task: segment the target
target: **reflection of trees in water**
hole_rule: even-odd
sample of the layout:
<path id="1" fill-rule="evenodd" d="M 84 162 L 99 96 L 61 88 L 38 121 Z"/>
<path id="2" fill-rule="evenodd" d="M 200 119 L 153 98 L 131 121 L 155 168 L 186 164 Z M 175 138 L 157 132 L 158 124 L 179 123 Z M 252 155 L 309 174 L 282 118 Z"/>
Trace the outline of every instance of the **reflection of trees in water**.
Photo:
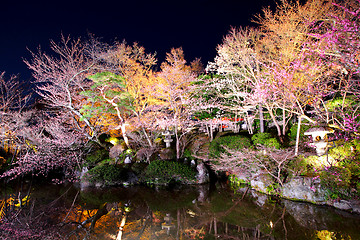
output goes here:
<path id="1" fill-rule="evenodd" d="M 327 226 L 321 223 L 329 214 L 315 206 L 290 202 L 277 203 L 261 199 L 262 195 L 252 193 L 252 197 L 244 191 L 243 196 L 238 196 L 221 188 L 210 194 L 208 187 L 202 186 L 195 191 L 167 191 L 147 189 L 133 190 L 107 189 L 102 192 L 92 192 L 88 193 L 80 192 L 73 188 L 58 190 L 45 189 L 47 200 L 43 200 L 41 194 L 35 192 L 30 194 L 29 188 L 23 189 L 24 194 L 16 194 L 22 201 L 28 192 L 30 196 L 29 201 L 24 201 L 21 207 L 15 208 L 19 201 L 14 201 L 12 208 L 8 210 L 7 215 L 2 218 L 0 226 L 0 238 L 8 239 L 14 232 L 25 239 L 30 235 L 36 238 L 67 239 L 192 239 L 215 239 L 312 239 L 317 234 L 313 229 L 322 230 L 318 226 Z M 305 214 L 315 216 L 321 225 L 311 226 L 299 224 L 299 218 L 306 219 Z M 12 226 L 11 232 L 4 233 L 4 227 Z M 329 226 L 329 234 L 337 235 L 330 229 L 341 229 Z M 346 229 L 347 232 L 356 231 L 356 227 Z M 326 220 L 327 225 L 333 225 L 332 220 Z M 344 222 L 350 217 L 345 215 Z M 308 214 L 315 211 L 315 215 Z M 337 221 L 337 225 L 344 225 Z M 306 212 L 309 207 L 313 208 Z M 304 214 L 298 212 L 303 210 Z M 354 224 L 359 223 L 358 219 Z M 54 196 L 58 196 L 54 201 Z"/>

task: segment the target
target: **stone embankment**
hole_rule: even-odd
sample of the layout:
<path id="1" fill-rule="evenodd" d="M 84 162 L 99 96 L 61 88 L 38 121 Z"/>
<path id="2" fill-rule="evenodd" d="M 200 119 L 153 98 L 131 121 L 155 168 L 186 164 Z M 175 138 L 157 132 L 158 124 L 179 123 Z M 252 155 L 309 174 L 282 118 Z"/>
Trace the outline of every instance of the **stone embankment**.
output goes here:
<path id="1" fill-rule="evenodd" d="M 276 185 L 276 191 L 274 186 L 274 182 L 267 173 L 259 173 L 251 176 L 247 175 L 247 176 L 236 175 L 235 177 L 243 182 L 247 182 L 250 184 L 251 188 L 257 191 L 271 195 L 276 194 L 283 198 L 295 201 L 299 201 L 308 202 L 319 205 L 327 205 L 332 206 L 338 209 L 344 210 L 360 214 L 360 201 L 356 200 L 335 200 L 327 198 L 326 190 L 321 187 L 320 180 L 321 179 L 304 176 L 298 176 L 293 178 L 289 180 L 281 186 Z"/>

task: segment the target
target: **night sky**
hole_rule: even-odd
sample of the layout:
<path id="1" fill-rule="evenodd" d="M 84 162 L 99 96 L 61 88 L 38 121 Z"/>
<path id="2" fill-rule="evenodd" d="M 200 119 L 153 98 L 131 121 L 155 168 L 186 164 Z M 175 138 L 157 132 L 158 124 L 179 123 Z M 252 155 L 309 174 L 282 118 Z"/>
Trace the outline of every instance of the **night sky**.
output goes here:
<path id="1" fill-rule="evenodd" d="M 136 42 L 145 47 L 146 51 L 150 53 L 157 52 L 158 59 L 162 61 L 166 53 L 173 47 L 183 47 L 186 59 L 190 61 L 197 57 L 206 65 L 208 61 L 212 61 L 216 53 L 216 46 L 221 43 L 223 38 L 232 27 L 255 25 L 251 21 L 255 13 L 260 13 L 262 8 L 270 5 L 274 6 L 274 0 L 184 0 L 180 1 L 172 0 L 164 1 L 160 0 L 96 1 L 79 1 L 75 0 L 53 1 L 28 1 L 24 2 L 13 0 L 1 0 L 0 24 L 1 33 L 0 44 L 0 72 L 6 71 L 7 75 L 14 74 L 20 74 L 21 78 L 26 81 L 30 79 L 31 73 L 23 62 L 22 58 L 31 59 L 28 49 L 35 51 L 39 46 L 48 53 L 49 39 L 59 41 L 61 33 L 77 38 L 81 37 L 86 38 L 89 32 L 100 38 L 105 42 L 111 43 L 115 40 L 121 41 L 125 39 L 128 44 Z"/>

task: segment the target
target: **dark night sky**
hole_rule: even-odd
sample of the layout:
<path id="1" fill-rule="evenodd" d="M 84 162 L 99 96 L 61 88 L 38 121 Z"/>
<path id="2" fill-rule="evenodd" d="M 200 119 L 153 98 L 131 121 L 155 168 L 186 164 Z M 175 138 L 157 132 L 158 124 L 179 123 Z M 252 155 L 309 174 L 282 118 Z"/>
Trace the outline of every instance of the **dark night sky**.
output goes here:
<path id="1" fill-rule="evenodd" d="M 121 41 L 125 39 L 127 43 L 131 44 L 136 41 L 145 48 L 147 52 L 157 52 L 160 62 L 164 59 L 165 54 L 173 47 L 183 47 L 186 59 L 190 61 L 197 57 L 201 58 L 204 65 L 215 57 L 217 45 L 221 43 L 223 36 L 229 31 L 230 27 L 247 26 L 252 24 L 250 20 L 256 13 L 260 13 L 262 8 L 274 4 L 274 0 L 185 0 L 179 1 L 147 0 L 110 1 L 106 0 L 98 1 L 79 1 L 75 0 L 51 1 L 28 1 L 24 2 L 13 0 L 1 0 L 0 27 L 1 31 L 0 46 L 0 72 L 6 71 L 7 75 L 20 73 L 23 80 L 29 79 L 31 74 L 23 62 L 23 58 L 30 59 L 28 48 L 34 52 L 39 45 L 44 50 L 48 51 L 49 39 L 58 41 L 61 33 L 75 37 L 86 37 L 89 32 L 109 43 L 115 40 Z"/>

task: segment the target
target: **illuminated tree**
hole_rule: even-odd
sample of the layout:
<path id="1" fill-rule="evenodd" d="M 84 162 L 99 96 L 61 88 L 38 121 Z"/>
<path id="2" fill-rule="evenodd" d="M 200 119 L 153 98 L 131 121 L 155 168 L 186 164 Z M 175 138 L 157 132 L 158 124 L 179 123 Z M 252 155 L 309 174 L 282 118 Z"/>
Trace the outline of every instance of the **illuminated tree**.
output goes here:
<path id="1" fill-rule="evenodd" d="M 70 121 L 76 121 L 75 119 L 71 120 L 65 113 L 57 115 L 33 111 L 22 115 L 22 119 L 18 119 L 17 123 L 20 127 L 16 133 L 16 137 L 24 140 L 22 147 L 18 153 L 16 161 L 13 162 L 10 169 L 4 173 L 1 177 L 8 177 L 12 179 L 26 174 L 45 175 L 49 174 L 53 169 L 66 174 L 67 181 L 75 178 L 75 169 L 81 169 L 84 146 L 86 139 L 83 133 L 78 130 L 75 123 Z"/>
<path id="2" fill-rule="evenodd" d="M 88 139 L 97 141 L 98 129 L 94 123 L 89 119 L 84 117 L 79 110 L 81 109 L 84 99 L 79 93 L 87 86 L 86 76 L 91 74 L 97 62 L 86 52 L 86 45 L 81 42 L 80 39 L 72 40 L 63 36 L 60 44 L 51 41 L 51 48 L 56 55 L 52 56 L 44 52 L 39 49 L 38 53 L 32 53 L 32 61 L 24 60 L 29 69 L 33 71 L 34 83 L 36 86 L 36 92 L 45 102 L 47 107 L 58 110 L 67 112 L 69 116 L 77 119 L 81 119 L 85 124 L 77 123 L 78 128 L 84 133 Z M 88 130 L 83 131 L 84 127 Z"/>
<path id="3" fill-rule="evenodd" d="M 264 131 L 263 124 L 262 105 L 264 104 L 267 97 L 266 89 L 259 89 L 260 84 L 263 80 L 263 71 L 262 73 L 263 64 L 257 51 L 256 46 L 261 36 L 258 30 L 250 28 L 241 28 L 237 29 L 233 28 L 224 38 L 223 43 L 217 47 L 217 55 L 213 63 L 209 63 L 206 69 L 209 72 L 216 72 L 220 77 L 211 79 L 207 84 L 206 88 L 212 88 L 218 92 L 213 95 L 217 100 L 210 99 L 213 103 L 217 102 L 217 106 L 226 112 L 231 112 L 237 116 L 241 116 L 246 119 L 249 132 L 252 133 L 251 118 L 248 114 L 249 111 L 255 111 L 259 110 L 261 121 L 261 131 Z M 260 95 L 260 90 L 263 90 Z M 253 93 L 258 93 L 257 95 Z"/>
<path id="4" fill-rule="evenodd" d="M 132 100 L 130 94 L 126 91 L 124 82 L 124 78 L 113 73 L 107 72 L 103 72 L 87 77 L 94 82 L 91 86 L 91 90 L 82 92 L 85 96 L 89 97 L 88 100 L 93 104 L 89 105 L 85 105 L 80 111 L 86 117 L 100 116 L 106 120 L 107 118 L 106 113 L 114 114 L 117 116 L 118 126 L 114 129 L 121 129 L 122 135 L 127 146 L 129 147 L 129 142 L 126 131 L 126 125 L 128 125 L 127 121 L 130 110 L 132 106 Z"/>
<path id="5" fill-rule="evenodd" d="M 196 80 L 196 76 L 192 71 L 190 66 L 186 65 L 183 51 L 180 47 L 176 49 L 171 49 L 171 53 L 167 53 L 166 60 L 161 66 L 161 71 L 158 75 L 162 82 L 158 86 L 157 97 L 164 102 L 162 109 L 166 116 L 164 119 L 159 119 L 159 124 L 164 128 L 173 128 L 176 140 L 176 156 L 178 160 L 181 156 L 181 142 L 187 133 L 191 132 L 194 123 L 191 119 L 191 112 L 188 105 L 189 101 L 188 94 L 190 84 Z"/>
<path id="6" fill-rule="evenodd" d="M 318 21 L 309 23 L 309 27 L 316 30 L 309 35 L 314 40 L 307 43 L 306 50 L 319 59 L 321 64 L 329 66 L 331 73 L 328 77 L 330 80 L 328 86 L 331 87 L 332 98 L 326 102 L 319 100 L 315 106 L 315 111 L 322 121 L 349 134 L 359 134 L 358 123 L 359 107 L 358 103 L 360 94 L 359 81 L 360 62 L 359 58 L 360 46 L 360 37 L 359 33 L 360 27 L 360 1 L 348 1 L 350 2 L 340 4 L 334 4 L 336 11 L 329 13 L 325 19 L 319 19 Z"/>
<path id="7" fill-rule="evenodd" d="M 5 78 L 5 72 L 0 74 L 0 142 L 2 150 L 6 153 L 15 155 L 18 150 L 20 150 L 25 143 L 22 139 L 18 137 L 19 131 L 21 131 L 24 124 L 24 122 L 29 114 L 26 108 L 32 95 L 24 92 L 25 87 L 21 83 L 17 76 L 12 76 L 8 79 Z"/>
<path id="8" fill-rule="evenodd" d="M 148 146 L 152 147 L 153 143 L 149 131 L 145 128 L 150 127 L 145 124 L 149 123 L 144 116 L 144 113 L 148 111 L 152 106 L 159 103 L 159 100 L 154 95 L 159 78 L 155 76 L 153 69 L 157 61 L 154 54 L 150 54 L 146 53 L 144 48 L 135 43 L 131 46 L 127 45 L 126 42 L 116 43 L 112 46 L 105 45 L 98 42 L 91 45 L 100 46 L 96 48 L 95 53 L 102 65 L 99 69 L 101 71 L 109 71 L 117 75 L 122 77 L 125 91 L 130 95 L 132 100 L 128 102 L 131 113 L 128 118 L 133 124 L 135 126 L 141 130 L 142 134 L 146 141 Z"/>
<path id="9" fill-rule="evenodd" d="M 309 34 L 313 32 L 314 28 L 310 28 L 309 23 L 315 22 L 326 17 L 328 13 L 333 11 L 333 6 L 330 1 L 325 1 L 311 0 L 302 5 L 298 2 L 283 1 L 278 5 L 276 10 L 264 9 L 263 14 L 258 16 L 258 23 L 263 36 L 257 45 L 259 51 L 267 70 L 265 87 L 270 89 L 270 94 L 272 98 L 269 103 L 273 105 L 275 109 L 282 109 L 282 130 L 278 123 L 274 121 L 276 127 L 279 135 L 285 135 L 287 123 L 293 114 L 300 116 L 304 116 L 304 109 L 306 105 L 314 101 L 314 99 L 324 97 L 320 95 L 322 90 L 326 90 L 324 79 L 327 71 L 326 66 L 322 66 L 318 60 L 306 52 L 304 46 L 307 42 L 311 41 Z"/>

